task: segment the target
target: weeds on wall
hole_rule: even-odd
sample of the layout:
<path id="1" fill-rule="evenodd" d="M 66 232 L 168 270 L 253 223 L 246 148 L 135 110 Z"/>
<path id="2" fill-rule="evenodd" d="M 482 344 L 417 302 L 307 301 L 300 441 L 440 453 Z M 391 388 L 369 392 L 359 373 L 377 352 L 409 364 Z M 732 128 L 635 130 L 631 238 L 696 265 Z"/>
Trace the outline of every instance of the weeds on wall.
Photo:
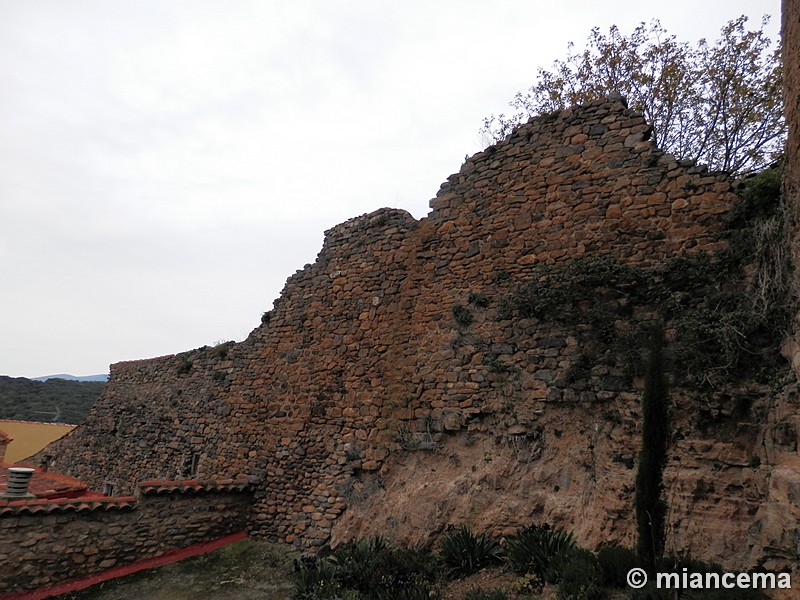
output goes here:
<path id="1" fill-rule="evenodd" d="M 179 357 L 177 364 L 176 371 L 179 375 L 184 375 L 189 373 L 192 369 L 193 363 L 187 356 L 184 355 Z"/>
<path id="2" fill-rule="evenodd" d="M 463 327 L 467 327 L 473 323 L 474 317 L 469 309 L 459 303 L 455 303 L 452 308 L 452 314 L 454 319 L 457 324 Z"/>
<path id="3" fill-rule="evenodd" d="M 532 319 L 559 324 L 579 334 L 584 356 L 573 365 L 572 380 L 585 379 L 596 364 L 622 365 L 630 377 L 643 374 L 642 348 L 646 347 L 648 322 L 662 320 L 671 343 L 665 350 L 668 372 L 684 383 L 713 387 L 723 382 L 748 377 L 768 377 L 784 364 L 777 354 L 789 322 L 789 256 L 786 232 L 788 213 L 780 198 L 780 176 L 772 169 L 742 183 L 740 204 L 729 214 L 724 235 L 730 242 L 728 250 L 712 255 L 701 253 L 674 258 L 665 264 L 651 267 L 626 265 L 608 256 L 581 257 L 559 266 L 537 265 L 523 283 L 501 300 L 498 319 Z"/>

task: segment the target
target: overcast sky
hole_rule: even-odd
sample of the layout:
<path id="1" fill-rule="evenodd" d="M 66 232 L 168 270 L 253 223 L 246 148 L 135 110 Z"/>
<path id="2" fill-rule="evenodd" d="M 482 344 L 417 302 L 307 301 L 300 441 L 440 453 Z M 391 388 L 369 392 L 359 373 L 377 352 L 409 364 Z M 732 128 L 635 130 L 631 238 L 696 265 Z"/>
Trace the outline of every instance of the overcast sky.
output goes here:
<path id="1" fill-rule="evenodd" d="M 316 259 L 326 229 L 349 218 L 386 206 L 401 208 L 423 218 L 441 182 L 482 146 L 478 131 L 485 116 L 506 111 L 509 99 L 532 83 L 537 69 L 565 56 L 569 40 L 582 49 L 591 27 L 616 24 L 627 34 L 640 22 L 656 18 L 681 40 L 716 39 L 723 23 L 746 13 L 755 28 L 763 14 L 773 15 L 769 33 L 778 38 L 780 0 L 570 1 L 361 1 L 49 0 L 0 0 L 0 374 L 29 377 L 55 373 L 105 374 L 110 363 L 173 353 L 228 339 L 244 340 L 279 294 L 287 277 Z"/>

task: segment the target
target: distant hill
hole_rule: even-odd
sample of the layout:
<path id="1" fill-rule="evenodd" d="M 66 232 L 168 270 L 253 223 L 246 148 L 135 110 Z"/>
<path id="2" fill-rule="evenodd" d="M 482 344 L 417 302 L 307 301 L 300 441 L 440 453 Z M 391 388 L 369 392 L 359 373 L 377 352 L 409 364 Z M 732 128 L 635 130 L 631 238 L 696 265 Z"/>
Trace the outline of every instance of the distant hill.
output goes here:
<path id="1" fill-rule="evenodd" d="M 105 381 L 77 381 L 51 376 L 45 381 L 36 381 L 25 378 L 14 378 L 0 375 L 0 419 L 6 419 L 75 424 L 80 424 L 85 418 L 90 408 L 105 388 Z"/>
<path id="2" fill-rule="evenodd" d="M 50 379 L 60 379 L 72 381 L 89 382 L 107 382 L 109 377 L 107 374 L 103 374 L 84 376 L 75 376 L 68 374 L 53 374 L 55 375 L 50 375 L 31 378 L 32 381 L 44 382 Z"/>

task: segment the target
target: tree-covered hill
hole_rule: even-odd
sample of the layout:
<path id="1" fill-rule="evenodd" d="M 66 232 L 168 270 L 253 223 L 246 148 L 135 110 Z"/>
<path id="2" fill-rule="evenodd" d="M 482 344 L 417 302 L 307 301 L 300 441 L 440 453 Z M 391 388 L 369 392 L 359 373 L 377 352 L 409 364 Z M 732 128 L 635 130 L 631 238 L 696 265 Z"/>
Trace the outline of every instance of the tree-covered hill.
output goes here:
<path id="1" fill-rule="evenodd" d="M 105 386 L 105 382 L 84 382 L 59 379 L 49 379 L 43 382 L 22 378 L 0 376 L 0 419 L 8 419 L 47 422 L 56 422 L 74 424 L 79 424 L 83 421 L 92 405 L 102 392 Z"/>

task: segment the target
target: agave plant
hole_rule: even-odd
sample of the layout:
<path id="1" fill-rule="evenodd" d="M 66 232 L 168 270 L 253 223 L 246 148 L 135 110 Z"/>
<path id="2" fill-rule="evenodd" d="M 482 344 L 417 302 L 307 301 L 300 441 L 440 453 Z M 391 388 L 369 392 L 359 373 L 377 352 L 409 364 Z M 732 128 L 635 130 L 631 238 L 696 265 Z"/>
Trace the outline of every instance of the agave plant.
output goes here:
<path id="1" fill-rule="evenodd" d="M 572 533 L 545 525 L 532 525 L 522 529 L 508 540 L 505 551 L 507 561 L 512 570 L 521 575 L 529 573 L 537 575 L 541 580 L 554 581 L 558 579 L 559 565 L 567 555 L 569 551 L 576 547 L 576 543 Z"/>
<path id="2" fill-rule="evenodd" d="M 448 534 L 444 539 L 439 553 L 442 561 L 452 574 L 458 576 L 467 576 L 487 566 L 499 563 L 501 559 L 501 546 L 490 537 L 484 533 L 476 535 L 467 526 L 463 526 Z"/>

